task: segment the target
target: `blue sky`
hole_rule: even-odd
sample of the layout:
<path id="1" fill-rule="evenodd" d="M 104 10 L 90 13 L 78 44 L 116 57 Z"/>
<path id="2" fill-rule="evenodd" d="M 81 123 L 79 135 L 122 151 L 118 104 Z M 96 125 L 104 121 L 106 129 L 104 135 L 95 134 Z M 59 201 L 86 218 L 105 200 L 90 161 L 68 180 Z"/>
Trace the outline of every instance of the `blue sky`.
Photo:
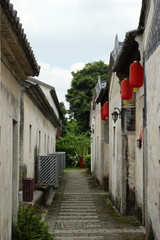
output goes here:
<path id="1" fill-rule="evenodd" d="M 123 41 L 126 32 L 137 28 L 141 9 L 141 0 L 59 0 L 11 0 L 15 10 L 17 10 L 23 27 L 38 62 L 41 67 L 41 72 L 38 79 L 55 87 L 60 102 L 61 101 L 65 101 L 65 95 L 72 79 L 71 72 L 83 68 L 84 64 L 90 62 L 102 60 L 106 63 L 108 63 L 110 54 L 114 46 L 115 35 L 118 34 L 119 41 Z"/>

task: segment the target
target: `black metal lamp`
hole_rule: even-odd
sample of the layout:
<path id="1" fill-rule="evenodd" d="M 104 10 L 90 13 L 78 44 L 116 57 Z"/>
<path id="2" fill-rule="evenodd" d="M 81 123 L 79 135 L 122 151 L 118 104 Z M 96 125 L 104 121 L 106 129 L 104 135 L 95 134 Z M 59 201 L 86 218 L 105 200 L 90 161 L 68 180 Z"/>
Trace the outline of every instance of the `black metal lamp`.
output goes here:
<path id="1" fill-rule="evenodd" d="M 121 112 L 119 108 L 115 107 L 114 110 L 118 110 L 119 112 L 119 113 L 116 111 L 115 111 L 112 113 L 111 113 L 113 121 L 114 121 L 114 124 L 117 120 L 119 115 L 119 118 L 121 118 Z"/>
<path id="2" fill-rule="evenodd" d="M 94 129 L 92 127 L 90 130 L 90 134 L 94 134 Z"/>

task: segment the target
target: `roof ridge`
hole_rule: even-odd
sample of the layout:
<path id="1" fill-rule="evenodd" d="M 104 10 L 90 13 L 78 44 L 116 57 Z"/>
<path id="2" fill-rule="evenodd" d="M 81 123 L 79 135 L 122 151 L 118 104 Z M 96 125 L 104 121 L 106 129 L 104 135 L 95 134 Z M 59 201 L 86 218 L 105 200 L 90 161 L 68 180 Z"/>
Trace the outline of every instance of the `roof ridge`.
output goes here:
<path id="1" fill-rule="evenodd" d="M 39 75 L 40 67 L 38 64 L 32 49 L 29 42 L 27 38 L 27 36 L 24 32 L 24 28 L 23 30 L 22 25 L 20 22 L 20 18 L 17 16 L 17 12 L 14 8 L 12 3 L 10 3 L 10 0 L 0 0 L 0 3 L 4 11 L 7 16 L 8 20 L 11 24 L 14 30 L 19 41 L 22 46 L 27 58 L 34 68 L 34 72 L 37 77 Z"/>

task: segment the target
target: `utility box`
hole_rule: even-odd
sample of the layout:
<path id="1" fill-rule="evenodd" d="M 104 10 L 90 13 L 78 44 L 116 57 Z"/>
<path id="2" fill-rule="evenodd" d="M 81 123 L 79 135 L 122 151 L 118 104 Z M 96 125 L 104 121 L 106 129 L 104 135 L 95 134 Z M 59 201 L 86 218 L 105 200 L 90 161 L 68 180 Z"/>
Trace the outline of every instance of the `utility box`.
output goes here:
<path id="1" fill-rule="evenodd" d="M 30 202 L 33 200 L 34 183 L 34 182 L 33 178 L 26 178 L 24 179 L 23 180 L 23 201 Z"/>

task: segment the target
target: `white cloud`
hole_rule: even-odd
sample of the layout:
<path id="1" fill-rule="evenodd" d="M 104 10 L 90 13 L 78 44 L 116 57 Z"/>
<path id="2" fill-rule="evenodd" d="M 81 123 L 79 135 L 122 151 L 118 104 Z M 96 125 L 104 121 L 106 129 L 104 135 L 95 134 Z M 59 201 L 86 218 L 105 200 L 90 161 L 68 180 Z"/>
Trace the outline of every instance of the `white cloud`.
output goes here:
<path id="1" fill-rule="evenodd" d="M 83 68 L 84 64 L 85 63 L 102 60 L 108 63 L 111 52 L 114 46 L 115 36 L 117 34 L 120 41 L 123 41 L 126 32 L 137 28 L 139 19 L 141 4 L 141 0 L 44 0 L 11 0 L 14 6 L 14 9 L 18 11 L 18 16 L 30 43 L 36 58 L 41 66 L 41 71 L 39 79 L 55 87 L 59 100 L 65 102 L 65 96 L 72 80 L 71 72 Z"/>
<path id="2" fill-rule="evenodd" d="M 80 63 L 75 63 L 72 65 L 70 70 L 65 69 L 58 67 L 51 66 L 50 64 L 46 63 L 39 63 L 41 67 L 41 69 L 39 77 L 36 79 L 38 79 L 43 82 L 52 86 L 55 87 L 56 92 L 59 100 L 61 103 L 61 101 L 65 103 L 66 108 L 68 108 L 68 104 L 65 100 L 65 94 L 67 93 L 67 89 L 69 89 L 71 84 L 72 77 L 71 73 L 72 71 L 76 72 L 77 70 L 81 70 L 84 66 L 85 64 L 82 62 L 78 62 Z"/>
<path id="3" fill-rule="evenodd" d="M 41 60 L 41 62 L 48 62 L 52 65 L 70 69 L 68 68 L 76 62 L 89 62 L 97 60 L 104 60 L 102 59 L 97 59 L 104 53 L 109 56 L 112 49 L 115 36 L 117 33 L 121 41 L 123 40 L 126 32 L 131 30 L 137 28 L 141 4 L 141 0 L 71 0 L 44 0 L 31 0 L 23 1 L 21 0 L 11 0 L 20 17 L 23 26 L 37 58 Z"/>
<path id="4" fill-rule="evenodd" d="M 83 69 L 85 65 L 85 63 L 81 62 L 77 62 L 79 63 L 74 63 L 71 67 L 71 72 L 77 72 L 79 70 Z"/>

